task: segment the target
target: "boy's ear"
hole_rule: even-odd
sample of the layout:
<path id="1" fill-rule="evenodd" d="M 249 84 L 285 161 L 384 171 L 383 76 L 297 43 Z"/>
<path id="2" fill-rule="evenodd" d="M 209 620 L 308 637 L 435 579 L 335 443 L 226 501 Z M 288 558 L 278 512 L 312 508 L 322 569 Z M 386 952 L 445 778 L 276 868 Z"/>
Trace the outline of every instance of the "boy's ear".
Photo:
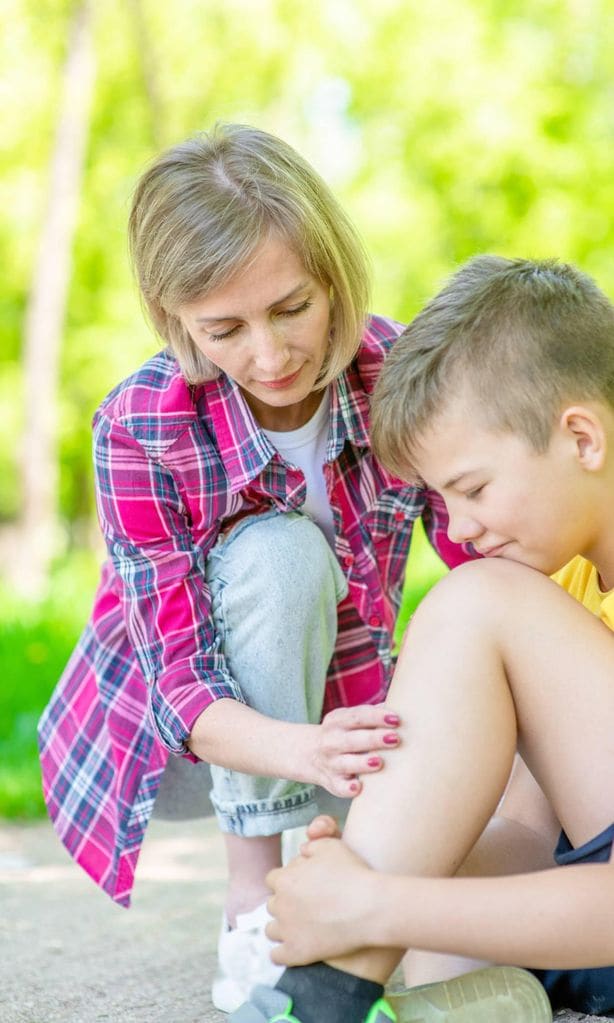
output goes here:
<path id="1" fill-rule="evenodd" d="M 601 418 L 596 409 L 589 406 L 570 406 L 564 410 L 560 416 L 559 425 L 562 431 L 573 441 L 578 459 L 583 468 L 593 471 L 601 470 L 605 460 L 607 441 L 606 432 Z"/>

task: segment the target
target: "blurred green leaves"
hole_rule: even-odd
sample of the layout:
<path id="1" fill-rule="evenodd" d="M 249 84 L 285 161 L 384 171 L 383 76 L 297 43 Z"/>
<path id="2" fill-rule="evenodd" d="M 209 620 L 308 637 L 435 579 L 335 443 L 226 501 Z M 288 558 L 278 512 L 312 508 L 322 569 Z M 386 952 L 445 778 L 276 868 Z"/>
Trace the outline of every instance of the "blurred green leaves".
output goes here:
<path id="1" fill-rule="evenodd" d="M 160 346 L 143 320 L 127 260 L 125 230 L 131 191 L 141 170 L 157 150 L 223 119 L 249 121 L 286 138 L 317 166 L 332 185 L 362 233 L 374 264 L 374 310 L 408 320 L 456 265 L 479 251 L 577 261 L 614 297 L 614 0 L 440 0 L 432 5 L 413 0 L 198 0 L 106 0 L 96 5 L 96 89 L 63 344 L 60 397 L 60 503 L 70 555 L 55 567 L 48 600 L 36 608 L 18 603 L 9 591 L 0 591 L 0 701 L 0 811 L 40 807 L 33 748 L 33 723 L 66 659 L 89 606 L 95 578 L 91 555 L 81 553 L 94 536 L 89 419 L 104 394 Z M 15 519 L 19 508 L 20 439 L 24 421 L 21 362 L 24 314 L 46 202 L 48 169 L 73 0 L 5 0 L 0 13 L 0 99 L 4 117 L 0 148 L 0 422 L 0 528 Z M 404 616 L 439 568 L 421 558 L 411 569 Z M 22 775 L 17 797 L 2 780 L 9 766 Z"/>
<path id="2" fill-rule="evenodd" d="M 312 159 L 334 186 L 365 238 L 375 269 L 374 309 L 408 319 L 454 266 L 477 251 L 565 258 L 579 263 L 613 293 L 614 191 L 614 22 L 612 0 L 560 0 L 507 4 L 493 0 L 441 0 L 433 6 L 410 0 L 322 0 L 216 0 L 211 3 L 108 0 L 96 8 L 97 85 L 64 344 L 62 395 L 62 512 L 67 519 L 84 516 L 83 486 L 89 486 L 89 417 L 105 392 L 154 350 L 157 343 L 143 323 L 126 258 L 125 225 L 131 189 L 141 169 L 158 148 L 206 127 L 218 118 L 248 120 L 284 136 Z M 0 389 L 0 405 L 5 426 L 0 478 L 0 516 L 11 517 L 17 506 L 15 463 L 21 419 L 18 373 L 22 318 L 45 200 L 46 174 L 71 5 L 65 0 L 36 4 L 10 0 L 0 16 L 4 122 L 0 192 L 0 243 L 5 254 L 1 302 L 0 365 L 12 383 Z"/>
<path id="3" fill-rule="evenodd" d="M 55 564 L 52 592 L 42 603 L 34 605 L 18 599 L 8 587 L 0 586 L 0 817 L 35 817 L 44 812 L 37 752 L 36 727 L 39 716 L 69 657 L 80 632 L 97 577 L 96 557 L 89 553 L 75 554 Z"/>

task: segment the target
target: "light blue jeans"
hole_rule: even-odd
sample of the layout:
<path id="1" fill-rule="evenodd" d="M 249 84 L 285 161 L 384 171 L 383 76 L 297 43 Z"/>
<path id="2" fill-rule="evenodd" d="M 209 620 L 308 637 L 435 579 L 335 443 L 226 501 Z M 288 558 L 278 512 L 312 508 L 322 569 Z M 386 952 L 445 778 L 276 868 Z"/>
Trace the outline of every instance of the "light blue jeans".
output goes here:
<path id="1" fill-rule="evenodd" d="M 206 559 L 206 576 L 212 598 L 212 613 L 230 673 L 238 683 L 249 706 L 270 717 L 291 722 L 320 722 L 327 671 L 335 647 L 337 632 L 337 604 L 347 595 L 347 581 L 321 530 L 304 514 L 272 511 L 240 521 L 226 536 L 221 536 Z M 319 811 L 345 815 L 347 804 L 312 784 L 252 775 L 211 765 L 212 801 L 221 830 L 245 837 L 266 836 L 307 824 Z"/>

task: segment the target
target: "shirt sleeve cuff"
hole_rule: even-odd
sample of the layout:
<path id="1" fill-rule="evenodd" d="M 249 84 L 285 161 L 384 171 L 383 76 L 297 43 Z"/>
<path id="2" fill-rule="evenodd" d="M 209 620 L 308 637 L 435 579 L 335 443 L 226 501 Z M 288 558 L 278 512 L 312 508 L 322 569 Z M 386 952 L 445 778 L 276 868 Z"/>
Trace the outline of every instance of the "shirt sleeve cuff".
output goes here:
<path id="1" fill-rule="evenodd" d="M 187 741 L 192 731 L 195 721 L 206 708 L 219 699 L 226 698 L 245 703 L 243 695 L 236 683 L 229 677 L 220 674 L 219 678 L 202 683 L 191 681 L 182 685 L 175 685 L 170 692 L 167 684 L 162 691 L 157 683 L 150 690 L 150 715 L 156 737 L 162 745 L 172 754 L 193 756 L 187 746 Z"/>

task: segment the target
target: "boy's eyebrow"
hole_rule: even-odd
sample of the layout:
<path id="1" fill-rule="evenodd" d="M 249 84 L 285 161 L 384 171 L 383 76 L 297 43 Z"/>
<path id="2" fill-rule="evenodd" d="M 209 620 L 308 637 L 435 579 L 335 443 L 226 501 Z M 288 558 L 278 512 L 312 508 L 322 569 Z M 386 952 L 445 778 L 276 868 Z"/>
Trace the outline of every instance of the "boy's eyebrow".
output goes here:
<path id="1" fill-rule="evenodd" d="M 267 307 L 267 312 L 290 299 L 310 285 L 308 280 L 300 283 L 284 296 L 277 299 Z M 226 320 L 231 320 L 237 318 L 233 315 L 219 315 L 221 316 L 199 317 L 194 321 L 197 323 L 205 323 L 222 322 Z"/>
<path id="2" fill-rule="evenodd" d="M 444 484 L 442 489 L 446 490 L 457 486 L 460 481 L 466 476 L 470 475 L 470 474 L 476 470 L 469 469 L 471 470 L 464 470 L 455 476 L 450 479 Z"/>

